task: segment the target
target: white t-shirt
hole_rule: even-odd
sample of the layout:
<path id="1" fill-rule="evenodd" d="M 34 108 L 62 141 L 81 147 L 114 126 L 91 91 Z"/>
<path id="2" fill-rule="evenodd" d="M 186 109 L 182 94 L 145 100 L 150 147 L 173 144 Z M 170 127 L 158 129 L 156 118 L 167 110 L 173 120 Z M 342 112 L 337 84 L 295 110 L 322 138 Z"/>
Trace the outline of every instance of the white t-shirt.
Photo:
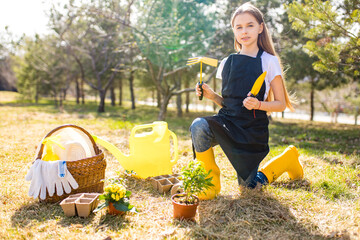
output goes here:
<path id="1" fill-rule="evenodd" d="M 262 64 L 262 68 L 263 72 L 267 71 L 267 73 L 265 79 L 266 91 L 265 89 L 264 99 L 266 99 L 268 95 L 270 88 L 270 84 L 273 79 L 278 75 L 282 76 L 282 72 L 281 69 L 280 64 L 277 57 L 270 54 L 264 51 L 262 55 L 261 56 Z M 224 58 L 221 62 L 219 66 L 216 74 L 216 78 L 222 79 L 222 73 L 224 65 L 227 59 L 228 58 Z"/>

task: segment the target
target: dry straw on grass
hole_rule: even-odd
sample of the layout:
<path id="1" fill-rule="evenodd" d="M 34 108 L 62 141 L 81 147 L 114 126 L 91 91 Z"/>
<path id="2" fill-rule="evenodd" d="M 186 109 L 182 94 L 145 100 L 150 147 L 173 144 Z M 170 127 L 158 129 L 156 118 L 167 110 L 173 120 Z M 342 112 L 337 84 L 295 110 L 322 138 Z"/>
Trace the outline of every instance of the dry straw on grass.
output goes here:
<path id="1" fill-rule="evenodd" d="M 107 214 L 105 209 L 84 219 L 76 217 L 69 218 L 64 215 L 59 205 L 40 203 L 27 196 L 29 183 L 24 181 L 24 177 L 32 160 L 38 141 L 50 130 L 64 123 L 78 124 L 93 133 L 105 137 L 127 152 L 129 131 L 121 129 L 110 129 L 101 118 L 95 119 L 80 119 L 74 114 L 51 114 L 19 107 L 0 106 L 0 177 L 2 186 L 0 192 L 0 239 L 104 239 L 108 237 L 115 239 L 326 239 L 331 238 L 360 239 L 360 223 L 359 182 L 355 183 L 357 188 L 349 188 L 349 196 L 331 200 L 314 186 L 323 173 L 324 169 L 332 167 L 331 163 L 317 156 L 302 152 L 301 159 L 305 166 L 305 180 L 289 182 L 287 176 L 283 176 L 275 183 L 260 190 L 238 189 L 235 172 L 219 147 L 215 148 L 216 158 L 222 172 L 221 178 L 222 188 L 221 194 L 216 200 L 202 201 L 196 218 L 196 223 L 172 220 L 172 207 L 169 195 L 160 195 L 153 189 L 150 181 L 128 177 L 128 187 L 133 193 L 131 201 L 139 209 L 141 213 L 115 217 Z M 192 158 L 191 143 L 188 136 L 179 138 L 180 158 L 173 171 L 177 172 Z M 116 171 L 122 171 L 121 165 L 106 151 L 107 164 L 106 177 L 116 176 Z M 347 174 L 346 166 L 337 168 L 338 174 Z M 360 182 L 360 173 L 358 168 L 348 174 L 358 174 Z M 276 149 L 270 154 L 276 154 L 283 149 Z"/>

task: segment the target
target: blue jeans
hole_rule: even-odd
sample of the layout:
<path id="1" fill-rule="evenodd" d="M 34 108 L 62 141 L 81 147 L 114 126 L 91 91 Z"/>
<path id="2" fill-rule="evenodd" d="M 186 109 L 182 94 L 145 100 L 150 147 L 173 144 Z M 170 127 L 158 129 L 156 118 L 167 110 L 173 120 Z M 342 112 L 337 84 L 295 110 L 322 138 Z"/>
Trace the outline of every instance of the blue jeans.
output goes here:
<path id="1" fill-rule="evenodd" d="M 265 185 L 268 184 L 268 180 L 266 176 L 261 172 L 258 172 L 258 167 L 260 166 L 257 166 L 250 174 L 248 178 L 244 181 L 238 174 L 238 181 L 239 185 L 241 185 L 252 189 L 256 187 L 259 182 L 261 185 Z"/>
<path id="2" fill-rule="evenodd" d="M 210 128 L 208 122 L 203 118 L 196 118 L 192 123 L 190 127 L 191 134 L 192 138 L 192 142 L 196 152 L 203 152 L 207 150 L 211 147 L 215 146 L 218 144 L 213 133 Z M 259 171 L 257 166 L 250 174 L 248 178 L 244 181 L 239 175 L 238 178 L 238 183 L 243 186 L 251 188 L 255 188 L 258 182 L 259 182 L 263 185 L 267 183 L 267 179 L 265 175 Z"/>
<path id="3" fill-rule="evenodd" d="M 216 145 L 217 145 L 217 143 L 214 135 L 209 126 L 207 121 L 203 118 L 196 118 L 191 125 L 190 128 L 192 138 L 192 142 L 194 146 L 196 152 L 203 152 Z"/>

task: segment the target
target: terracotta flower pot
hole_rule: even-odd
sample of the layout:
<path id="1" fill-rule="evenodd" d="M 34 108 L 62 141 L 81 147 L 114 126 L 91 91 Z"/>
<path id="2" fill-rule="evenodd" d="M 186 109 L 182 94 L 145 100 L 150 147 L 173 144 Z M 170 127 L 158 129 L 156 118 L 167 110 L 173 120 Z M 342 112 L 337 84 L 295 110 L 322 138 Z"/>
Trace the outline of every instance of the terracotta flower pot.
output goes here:
<path id="1" fill-rule="evenodd" d="M 199 198 L 195 196 L 196 200 L 194 204 L 187 204 L 178 202 L 176 199 L 182 196 L 184 196 L 184 194 L 174 194 L 171 199 L 174 207 L 174 213 L 173 217 L 176 219 L 183 219 L 190 220 L 194 220 L 196 214 L 197 208 L 199 204 Z"/>
<path id="2" fill-rule="evenodd" d="M 118 210 L 115 208 L 112 202 L 109 202 L 108 211 L 109 214 L 112 215 L 124 215 L 126 212 Z"/>

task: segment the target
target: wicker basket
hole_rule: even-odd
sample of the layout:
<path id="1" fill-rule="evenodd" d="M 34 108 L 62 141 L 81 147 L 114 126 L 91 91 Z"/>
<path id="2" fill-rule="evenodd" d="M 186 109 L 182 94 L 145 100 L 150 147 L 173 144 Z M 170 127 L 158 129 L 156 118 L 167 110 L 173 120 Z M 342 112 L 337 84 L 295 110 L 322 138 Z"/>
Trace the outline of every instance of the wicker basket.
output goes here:
<path id="1" fill-rule="evenodd" d="M 64 193 L 63 195 L 59 196 L 55 193 L 51 198 L 47 192 L 46 198 L 43 202 L 54 203 L 60 201 L 72 194 L 79 193 L 90 192 L 94 192 L 103 193 L 104 183 L 102 180 L 105 178 L 106 161 L 103 153 L 97 146 L 92 136 L 84 129 L 80 127 L 75 125 L 67 124 L 58 127 L 49 132 L 44 138 L 48 137 L 52 135 L 58 131 L 64 128 L 74 128 L 79 130 L 86 134 L 89 138 L 94 148 L 95 156 L 74 161 L 66 161 L 67 168 L 77 182 L 79 186 L 77 189 L 73 189 L 69 194 Z M 37 159 L 41 159 L 45 145 L 41 144 L 40 149 L 37 155 Z"/>

